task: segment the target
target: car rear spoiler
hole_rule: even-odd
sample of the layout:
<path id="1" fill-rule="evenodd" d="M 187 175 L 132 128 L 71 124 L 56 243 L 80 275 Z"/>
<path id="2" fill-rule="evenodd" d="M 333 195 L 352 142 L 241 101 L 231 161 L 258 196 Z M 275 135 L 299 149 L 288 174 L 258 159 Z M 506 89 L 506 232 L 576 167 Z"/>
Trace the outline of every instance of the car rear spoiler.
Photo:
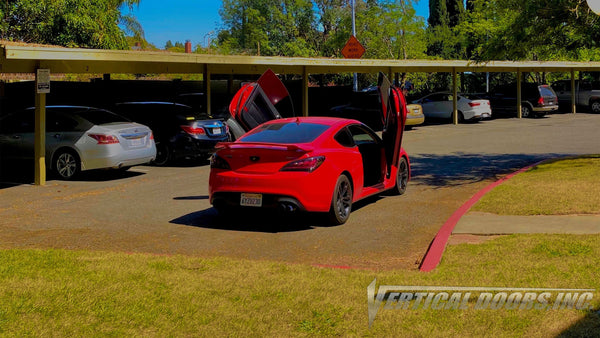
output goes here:
<path id="1" fill-rule="evenodd" d="M 234 142 L 219 142 L 215 147 L 216 150 L 227 149 L 242 149 L 246 148 L 265 149 L 273 149 L 290 151 L 305 152 L 313 150 L 315 148 L 307 145 L 284 144 L 263 142 L 242 142 L 238 143 Z"/>

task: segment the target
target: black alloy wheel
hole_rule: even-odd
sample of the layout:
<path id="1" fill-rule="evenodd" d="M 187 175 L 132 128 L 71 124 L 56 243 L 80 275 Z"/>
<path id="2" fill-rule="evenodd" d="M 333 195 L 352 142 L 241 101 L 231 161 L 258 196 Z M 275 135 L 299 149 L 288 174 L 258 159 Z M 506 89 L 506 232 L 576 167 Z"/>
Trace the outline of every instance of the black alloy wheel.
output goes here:
<path id="1" fill-rule="evenodd" d="M 329 213 L 329 218 L 331 222 L 336 225 L 340 225 L 345 223 L 349 219 L 352 207 L 353 194 L 352 189 L 351 183 L 346 175 L 341 175 L 338 179 L 335 187 L 330 210 Z"/>

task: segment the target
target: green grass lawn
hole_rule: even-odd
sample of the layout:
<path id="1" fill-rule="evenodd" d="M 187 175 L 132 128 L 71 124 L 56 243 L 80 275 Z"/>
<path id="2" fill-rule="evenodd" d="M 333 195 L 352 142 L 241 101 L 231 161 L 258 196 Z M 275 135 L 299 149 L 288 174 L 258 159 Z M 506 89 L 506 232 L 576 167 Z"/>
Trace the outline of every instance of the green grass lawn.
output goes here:
<path id="1" fill-rule="evenodd" d="M 392 310 L 380 308 L 372 327 L 368 327 L 367 287 L 376 277 L 378 285 L 414 285 L 555 288 L 591 288 L 600 290 L 598 267 L 600 263 L 600 236 L 554 235 L 521 235 L 502 237 L 479 245 L 467 244 L 449 246 L 441 264 L 434 272 L 342 270 L 280 263 L 216 258 L 206 259 L 193 257 L 55 250 L 0 250 L 0 336 L 185 336 L 302 336 L 325 335 L 386 336 L 553 336 L 562 332 L 579 336 L 586 333 L 600 332 L 600 317 L 596 310 Z M 600 305 L 600 296 L 596 293 L 591 305 L 597 310 Z"/>
<path id="2" fill-rule="evenodd" d="M 471 210 L 506 215 L 555 215 L 578 214 L 600 214 L 600 155 L 553 161 L 539 165 L 523 173 L 517 175 L 497 187 L 487 194 L 474 206 Z"/>
<path id="3" fill-rule="evenodd" d="M 500 337 L 597 336 L 600 331 L 600 292 L 595 291 L 591 309 L 525 310 L 477 310 L 471 307 L 463 310 L 391 310 L 380 307 L 372 326 L 368 325 L 367 287 L 376 277 L 378 285 L 600 289 L 600 235 L 510 235 L 490 240 L 480 244 L 463 244 L 448 246 L 441 263 L 433 272 L 423 273 L 412 270 L 384 271 L 344 270 L 271 262 L 233 259 L 57 250 L 0 250 L 0 336 L 251 336 L 347 336 L 462 337 L 481 336 Z M 477 208 L 482 211 L 521 214 L 599 213 L 600 156 L 586 158 L 565 160 L 542 165 L 515 177 L 494 190 Z M 507 204 L 516 205 L 516 209 L 505 209 Z M 491 209 L 499 205 L 504 209 Z"/>

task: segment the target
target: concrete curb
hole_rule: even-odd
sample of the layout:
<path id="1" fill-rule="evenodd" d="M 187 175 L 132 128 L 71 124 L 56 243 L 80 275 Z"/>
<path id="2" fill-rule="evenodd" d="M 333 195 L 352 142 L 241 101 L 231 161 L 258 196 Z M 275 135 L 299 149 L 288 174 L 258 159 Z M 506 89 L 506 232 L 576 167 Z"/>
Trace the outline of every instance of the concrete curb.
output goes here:
<path id="1" fill-rule="evenodd" d="M 456 210 L 444 224 L 438 232 L 431 244 L 420 266 L 420 271 L 428 272 L 434 269 L 439 264 L 449 238 L 454 228 L 463 215 L 480 199 L 487 193 L 497 186 L 518 174 L 549 160 L 554 158 L 543 160 L 520 169 L 490 184 L 475 194 L 457 210 Z"/>

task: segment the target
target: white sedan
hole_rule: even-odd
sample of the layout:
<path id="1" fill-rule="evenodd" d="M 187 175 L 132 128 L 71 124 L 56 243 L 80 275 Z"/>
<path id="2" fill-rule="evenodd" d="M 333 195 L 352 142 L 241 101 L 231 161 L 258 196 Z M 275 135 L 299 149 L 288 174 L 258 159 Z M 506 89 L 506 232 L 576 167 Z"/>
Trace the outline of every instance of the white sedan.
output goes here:
<path id="1" fill-rule="evenodd" d="M 48 168 L 52 170 L 62 179 L 70 179 L 74 177 L 81 171 L 95 169 L 112 168 L 125 170 L 132 166 L 148 163 L 156 158 L 156 149 L 152 132 L 147 126 L 131 122 L 124 118 L 106 110 L 88 107 L 70 106 L 47 106 L 45 154 Z M 6 116 L 0 119 L 0 150 L 2 161 L 8 161 L 6 164 L 21 160 L 33 159 L 34 153 L 34 108 L 29 108 Z"/>
<path id="2" fill-rule="evenodd" d="M 441 92 L 437 93 L 433 93 L 413 102 L 422 106 L 424 114 L 427 118 L 431 118 L 448 119 L 452 118 L 453 106 L 453 94 L 446 92 Z M 471 94 L 459 94 L 457 103 L 458 117 L 459 121 L 472 120 L 479 120 L 485 118 L 491 118 L 491 108 L 489 100 L 480 98 Z"/>

